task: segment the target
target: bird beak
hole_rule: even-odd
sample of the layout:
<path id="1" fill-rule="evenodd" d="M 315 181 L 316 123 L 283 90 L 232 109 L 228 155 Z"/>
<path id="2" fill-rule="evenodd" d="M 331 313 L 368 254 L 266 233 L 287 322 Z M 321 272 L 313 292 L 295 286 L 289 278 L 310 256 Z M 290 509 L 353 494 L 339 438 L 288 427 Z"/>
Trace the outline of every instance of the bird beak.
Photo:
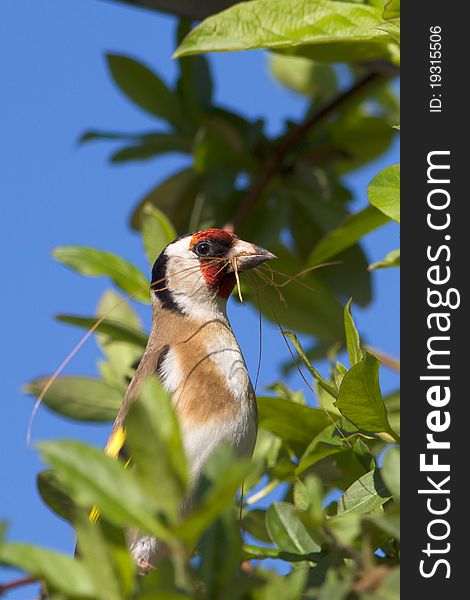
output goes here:
<path id="1" fill-rule="evenodd" d="M 256 267 L 263 263 L 263 262 L 277 258 L 274 254 L 263 248 L 251 243 L 241 240 L 237 240 L 228 255 L 229 260 L 236 262 L 236 267 L 238 271 L 245 271 Z M 229 265 L 228 271 L 234 271 L 233 266 Z"/>

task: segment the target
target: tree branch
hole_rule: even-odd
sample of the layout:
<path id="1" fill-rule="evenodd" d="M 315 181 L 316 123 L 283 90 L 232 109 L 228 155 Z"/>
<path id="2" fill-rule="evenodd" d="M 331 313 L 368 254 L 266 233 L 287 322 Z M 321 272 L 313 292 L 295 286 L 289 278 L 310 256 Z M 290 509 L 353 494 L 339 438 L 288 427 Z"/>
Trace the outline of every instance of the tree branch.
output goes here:
<path id="1" fill-rule="evenodd" d="M 352 98 L 362 92 L 370 85 L 384 78 L 384 74 L 379 72 L 373 72 L 356 81 L 350 88 L 338 95 L 299 125 L 285 137 L 274 154 L 267 159 L 234 214 L 227 228 L 236 229 L 245 218 L 260 197 L 262 192 L 269 181 L 281 168 L 287 155 L 305 138 L 312 127 L 318 125 L 333 114 Z"/>
<path id="2" fill-rule="evenodd" d="M 23 577 L 4 584 L 0 584 L 0 597 L 4 595 L 7 592 L 15 589 L 21 587 L 30 585 L 38 582 L 38 580 L 32 577 Z"/>

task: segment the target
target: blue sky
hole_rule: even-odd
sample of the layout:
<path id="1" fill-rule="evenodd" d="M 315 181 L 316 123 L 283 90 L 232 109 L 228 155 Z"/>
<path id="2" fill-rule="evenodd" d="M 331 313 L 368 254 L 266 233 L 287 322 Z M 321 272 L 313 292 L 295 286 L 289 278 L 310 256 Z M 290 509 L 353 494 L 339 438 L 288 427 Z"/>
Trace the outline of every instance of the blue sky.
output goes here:
<path id="1" fill-rule="evenodd" d="M 0 196 L 3 207 L 0 238 L 3 274 L 2 315 L 3 360 L 0 517 L 9 519 L 9 539 L 26 541 L 69 552 L 73 547 L 72 531 L 43 505 L 35 489 L 35 475 L 42 467 L 34 448 L 25 446 L 25 434 L 32 401 L 21 393 L 22 384 L 35 376 L 52 372 L 79 339 L 80 331 L 53 322 L 52 315 L 61 312 L 92 314 L 99 296 L 108 286 L 104 280 L 79 277 L 53 261 L 49 254 L 55 246 L 73 244 L 94 246 L 117 253 L 148 270 L 140 239 L 126 228 L 131 206 L 154 184 L 186 164 L 186 160 L 168 156 L 151 162 L 114 167 L 105 162 L 111 147 L 102 143 L 79 148 L 75 140 L 87 128 L 134 131 L 154 127 L 155 121 L 129 104 L 110 82 L 103 54 L 108 51 L 131 54 L 153 66 L 168 81 L 175 79 L 176 67 L 170 58 L 174 45 L 174 20 L 168 16 L 97 0 L 50 0 L 46 2 L 3 0 L 0 5 L 0 70 L 2 74 L 0 174 Z M 306 101 L 274 83 L 267 70 L 265 52 L 211 56 L 217 100 L 252 117 L 266 117 L 270 134 L 280 132 L 285 117 L 300 118 Z M 355 309 L 356 321 L 369 343 L 397 357 L 399 350 L 399 271 L 391 269 L 374 273 L 375 301 L 366 311 Z M 75 437 L 103 446 L 109 427 L 72 424 L 41 409 L 32 432 L 34 440 Z M 233 303 L 229 312 L 252 374 L 256 371 L 258 341 L 253 339 L 253 330 L 257 330 L 257 316 L 250 309 Z M 273 326 L 265 326 L 264 347 L 270 350 L 264 353 L 260 387 L 275 380 L 277 365 L 288 356 L 279 333 Z M 398 143 L 375 164 L 349 178 L 355 192 L 354 208 L 366 205 L 366 185 L 378 170 L 398 161 Z M 366 237 L 365 246 L 371 263 L 398 246 L 398 226 L 390 225 Z M 68 367 L 67 373 L 94 374 L 97 349 L 92 340 Z M 383 388 L 388 391 L 397 387 L 397 377 L 383 369 Z M 294 375 L 292 387 L 303 387 Z M 24 598 L 24 592 L 16 592 L 11 598 Z"/>

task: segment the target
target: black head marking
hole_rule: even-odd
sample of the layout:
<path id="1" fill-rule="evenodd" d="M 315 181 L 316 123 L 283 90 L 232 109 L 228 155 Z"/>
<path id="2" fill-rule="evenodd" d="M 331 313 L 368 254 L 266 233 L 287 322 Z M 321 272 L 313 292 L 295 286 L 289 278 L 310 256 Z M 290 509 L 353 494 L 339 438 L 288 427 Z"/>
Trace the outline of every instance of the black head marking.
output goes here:
<path id="1" fill-rule="evenodd" d="M 162 349 L 158 357 L 156 367 L 156 372 L 157 376 L 161 379 L 162 377 L 162 373 L 161 371 L 163 363 L 168 353 L 170 348 L 168 344 L 166 344 Z"/>
<path id="2" fill-rule="evenodd" d="M 175 302 L 167 286 L 166 274 L 168 258 L 164 250 L 159 256 L 155 262 L 152 269 L 151 288 L 156 294 L 161 303 L 164 308 L 177 312 L 182 312 Z"/>

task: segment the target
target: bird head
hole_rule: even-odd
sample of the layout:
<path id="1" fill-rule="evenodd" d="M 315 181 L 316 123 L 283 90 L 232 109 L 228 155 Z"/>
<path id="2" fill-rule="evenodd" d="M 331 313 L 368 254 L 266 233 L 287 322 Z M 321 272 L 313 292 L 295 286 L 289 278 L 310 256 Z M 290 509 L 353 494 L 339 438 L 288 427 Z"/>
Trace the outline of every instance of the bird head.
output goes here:
<path id="1" fill-rule="evenodd" d="M 266 261 L 275 258 L 274 254 L 252 243 L 242 240 L 230 231 L 213 228 L 182 236 L 171 243 L 165 248 L 155 262 L 152 271 L 152 299 L 165 308 L 188 314 L 196 314 L 206 305 L 215 304 L 219 305 L 227 300 L 234 288 L 236 281 L 235 271 L 243 272 L 256 267 Z"/>

